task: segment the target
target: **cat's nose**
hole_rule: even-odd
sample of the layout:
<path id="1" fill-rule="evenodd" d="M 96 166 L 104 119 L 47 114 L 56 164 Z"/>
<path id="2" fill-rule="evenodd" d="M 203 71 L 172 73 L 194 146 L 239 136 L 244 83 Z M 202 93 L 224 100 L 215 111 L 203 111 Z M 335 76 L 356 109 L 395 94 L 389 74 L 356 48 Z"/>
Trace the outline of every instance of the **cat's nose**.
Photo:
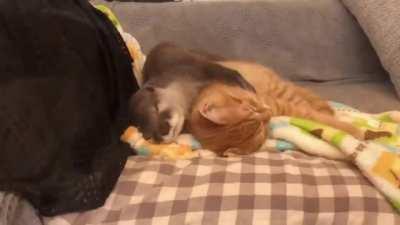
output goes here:
<path id="1" fill-rule="evenodd" d="M 264 110 L 268 110 L 272 108 L 270 106 L 266 104 L 262 104 L 263 111 Z"/>
<path id="2" fill-rule="evenodd" d="M 256 119 L 264 122 L 268 122 L 269 121 L 271 117 L 269 113 L 265 112 L 260 112 L 262 113 L 257 113 L 255 116 Z"/>

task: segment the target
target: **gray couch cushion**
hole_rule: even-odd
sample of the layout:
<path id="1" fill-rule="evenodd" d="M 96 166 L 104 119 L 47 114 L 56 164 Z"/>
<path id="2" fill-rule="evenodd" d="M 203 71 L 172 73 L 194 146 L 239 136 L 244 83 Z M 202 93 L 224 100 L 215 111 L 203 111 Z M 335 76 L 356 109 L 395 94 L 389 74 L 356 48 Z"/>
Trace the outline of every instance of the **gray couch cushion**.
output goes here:
<path id="1" fill-rule="evenodd" d="M 272 67 L 285 76 L 294 80 L 332 80 L 353 78 L 360 79 L 376 79 L 384 73 L 377 57 L 365 36 L 356 22 L 338 0 L 322 0 L 318 1 L 308 0 L 268 0 L 270 1 L 220 2 L 193 2 L 153 4 L 116 2 L 112 3 L 114 11 L 121 21 L 125 29 L 137 38 L 146 52 L 160 41 L 172 41 L 186 47 L 203 49 L 230 57 L 253 60 Z"/>
<path id="2" fill-rule="evenodd" d="M 304 82 L 299 82 L 300 85 L 310 88 L 325 98 L 329 100 L 341 102 L 366 112 L 375 113 L 392 110 L 400 110 L 400 102 L 397 97 L 393 86 L 389 80 L 383 82 L 365 81 L 334 81 L 322 83 Z"/>
<path id="3" fill-rule="evenodd" d="M 397 93 L 400 97 L 400 0 L 343 0 L 344 3 L 355 16 L 370 39 L 372 44 L 377 52 L 383 65 L 389 73 L 392 81 L 396 87 Z"/>

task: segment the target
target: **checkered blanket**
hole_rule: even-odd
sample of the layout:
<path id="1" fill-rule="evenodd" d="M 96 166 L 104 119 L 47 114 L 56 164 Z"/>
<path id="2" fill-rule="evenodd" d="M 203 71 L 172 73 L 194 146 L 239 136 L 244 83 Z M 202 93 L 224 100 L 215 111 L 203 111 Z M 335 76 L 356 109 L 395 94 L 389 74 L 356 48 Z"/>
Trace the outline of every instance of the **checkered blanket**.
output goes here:
<path id="1" fill-rule="evenodd" d="M 130 158 L 114 190 L 102 208 L 82 213 L 75 213 L 46 219 L 47 225 L 77 225 L 90 224 L 121 225 L 147 224 L 152 225 L 175 224 L 286 224 L 324 224 L 383 224 L 387 225 L 400 224 L 400 217 L 380 193 L 351 164 L 306 155 L 296 151 L 289 151 L 284 153 L 262 152 L 239 158 L 217 158 L 205 150 L 200 150 L 201 158 L 177 161 L 151 160 L 141 156 Z"/>

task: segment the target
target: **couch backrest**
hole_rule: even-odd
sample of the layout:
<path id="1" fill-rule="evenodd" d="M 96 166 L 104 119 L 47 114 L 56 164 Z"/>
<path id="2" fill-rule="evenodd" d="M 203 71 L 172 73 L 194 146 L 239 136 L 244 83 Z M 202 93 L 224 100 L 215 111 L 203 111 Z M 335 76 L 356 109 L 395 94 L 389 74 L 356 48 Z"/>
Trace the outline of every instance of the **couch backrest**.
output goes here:
<path id="1" fill-rule="evenodd" d="M 273 68 L 289 79 L 296 80 L 315 80 L 320 81 L 350 79 L 382 79 L 385 74 L 375 53 L 366 37 L 355 20 L 342 5 L 339 0 L 268 0 L 264 1 L 216 1 L 169 3 L 148 3 L 116 2 L 112 3 L 114 11 L 121 21 L 125 29 L 138 39 L 146 52 L 160 41 L 172 41 L 184 47 L 205 49 L 213 53 L 221 54 L 230 57 L 256 61 Z"/>

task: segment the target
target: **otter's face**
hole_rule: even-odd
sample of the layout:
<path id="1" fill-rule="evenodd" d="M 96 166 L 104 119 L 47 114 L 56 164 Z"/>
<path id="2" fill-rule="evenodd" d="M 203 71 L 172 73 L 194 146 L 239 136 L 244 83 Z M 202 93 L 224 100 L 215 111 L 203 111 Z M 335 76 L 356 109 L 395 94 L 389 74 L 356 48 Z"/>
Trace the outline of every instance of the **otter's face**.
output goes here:
<path id="1" fill-rule="evenodd" d="M 184 116 L 182 112 L 161 99 L 159 94 L 157 93 L 157 89 L 152 87 L 144 87 L 135 93 L 130 100 L 130 109 L 131 123 L 141 131 L 145 139 L 151 139 L 157 142 L 169 142 L 175 139 L 179 134 L 183 128 Z"/>

